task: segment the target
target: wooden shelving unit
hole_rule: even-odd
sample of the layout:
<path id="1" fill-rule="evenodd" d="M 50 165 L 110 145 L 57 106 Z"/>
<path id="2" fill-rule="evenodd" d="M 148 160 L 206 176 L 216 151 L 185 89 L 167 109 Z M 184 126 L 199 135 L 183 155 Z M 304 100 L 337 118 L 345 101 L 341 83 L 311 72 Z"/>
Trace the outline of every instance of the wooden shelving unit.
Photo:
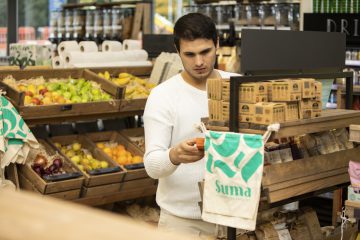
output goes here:
<path id="1" fill-rule="evenodd" d="M 306 158 L 278 164 L 274 164 L 264 167 L 262 183 L 263 196 L 267 201 L 268 207 L 281 205 L 316 195 L 324 192 L 338 189 L 349 184 L 349 176 L 347 170 L 349 160 L 356 160 L 360 152 L 360 148 L 354 148 L 332 153 Z M 239 92 L 240 84 L 248 82 L 254 82 L 287 78 L 313 78 L 317 79 L 338 78 L 346 78 L 347 106 L 350 109 L 353 88 L 352 81 L 353 75 L 349 72 L 337 72 L 333 73 L 295 74 L 282 74 L 251 76 L 230 77 L 230 95 L 229 118 L 228 126 L 208 126 L 209 129 L 221 131 L 226 131 L 261 134 L 267 130 L 260 128 L 256 130 L 250 129 L 251 125 L 246 129 L 242 128 L 238 122 L 239 110 Z M 360 111 L 337 109 L 323 111 L 322 116 L 314 118 L 282 123 L 278 132 L 272 134 L 272 138 L 281 138 L 319 132 L 339 128 L 343 128 L 347 127 L 351 124 L 360 124 Z M 236 238 L 236 232 L 234 228 L 228 228 L 228 239 L 232 240 Z"/>
<path id="2" fill-rule="evenodd" d="M 337 152 L 284 163 L 265 166 L 262 184 L 264 190 L 269 204 L 280 202 L 284 203 L 285 200 L 294 201 L 294 197 L 301 197 L 302 195 L 317 191 L 325 190 L 329 188 L 333 189 L 349 182 L 349 177 L 347 171 L 349 160 L 356 160 L 360 153 L 360 148 L 356 148 Z M 280 129 L 278 133 L 273 133 L 272 138 L 276 139 L 299 135 L 319 132 L 339 128 L 343 128 L 347 127 L 351 124 L 360 124 L 360 111 L 340 109 L 334 110 L 325 110 L 321 117 L 290 122 L 280 124 Z M 239 129 L 239 132 L 257 134 L 262 134 L 266 130 Z M 228 127 L 207 126 L 210 130 L 221 131 L 229 131 Z"/>
<path id="3" fill-rule="evenodd" d="M 32 126 L 47 124 L 65 123 L 102 119 L 109 119 L 142 115 L 146 103 L 146 99 L 137 99 L 129 100 L 122 98 L 112 100 L 116 103 L 117 108 L 112 111 L 107 111 L 106 107 L 97 105 L 93 103 L 59 104 L 27 107 L 22 104 L 15 104 L 27 125 Z M 143 168 L 140 174 L 134 174 L 135 170 L 127 170 L 122 177 L 110 182 L 99 182 L 97 186 L 86 187 L 81 179 L 80 187 L 75 190 L 67 191 L 62 191 L 60 188 L 53 192 L 49 192 L 47 196 L 59 198 L 93 206 L 106 204 L 114 202 L 139 198 L 155 195 L 157 187 L 157 181 L 149 177 Z M 122 72 L 126 72 L 141 77 L 149 77 L 152 67 L 126 67 L 124 68 L 96 68 L 89 70 L 85 69 L 69 70 L 54 70 L 50 69 L 32 70 L 15 70 L 4 69 L 0 70 L 0 79 L 12 74 L 16 80 L 42 76 L 45 78 L 57 78 L 61 77 L 66 78 L 70 76 L 77 78 L 82 77 L 92 80 L 100 80 L 97 74 L 100 72 L 109 71 L 111 75 L 115 76 Z M 43 194 L 37 187 L 33 178 L 18 173 L 14 167 L 13 179 L 18 183 L 20 178 L 20 186 L 24 189 Z M 0 84 L 4 88 L 8 90 L 8 96 L 17 103 L 22 103 L 19 93 L 10 88 L 9 86 Z M 107 90 L 115 95 L 124 96 L 116 92 L 126 92 L 122 90 L 111 88 L 110 83 L 105 82 L 101 82 L 103 87 L 107 86 Z M 56 182 L 52 185 L 62 186 L 65 184 L 60 182 Z M 62 107 L 67 107 L 64 111 Z M 140 155 L 143 153 L 138 153 L 135 155 Z M 100 133 L 104 136 L 105 132 Z"/>

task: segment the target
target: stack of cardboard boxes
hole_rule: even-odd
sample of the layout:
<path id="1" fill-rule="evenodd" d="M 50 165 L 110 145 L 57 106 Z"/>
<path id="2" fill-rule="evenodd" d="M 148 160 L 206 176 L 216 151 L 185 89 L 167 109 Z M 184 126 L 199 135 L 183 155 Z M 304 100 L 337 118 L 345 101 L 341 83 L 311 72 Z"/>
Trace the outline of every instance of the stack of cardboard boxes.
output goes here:
<path id="1" fill-rule="evenodd" d="M 273 123 L 280 123 L 288 121 L 293 121 L 321 116 L 322 105 L 321 102 L 321 96 L 322 92 L 321 83 L 312 79 L 307 78 L 305 79 L 285 79 L 262 82 L 244 83 L 239 86 L 239 122 L 262 124 L 267 125 Z M 228 122 L 229 116 L 230 81 L 225 79 L 208 79 L 208 86 L 209 112 L 209 120 L 213 122 Z"/>

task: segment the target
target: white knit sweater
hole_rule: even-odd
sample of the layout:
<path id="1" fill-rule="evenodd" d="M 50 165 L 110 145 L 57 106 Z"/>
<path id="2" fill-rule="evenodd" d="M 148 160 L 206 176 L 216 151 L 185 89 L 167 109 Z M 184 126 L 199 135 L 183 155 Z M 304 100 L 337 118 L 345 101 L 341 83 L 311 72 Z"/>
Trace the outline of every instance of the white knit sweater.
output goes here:
<path id="1" fill-rule="evenodd" d="M 208 105 L 207 92 L 196 88 L 185 82 L 179 73 L 153 89 L 147 101 L 143 117 L 145 130 L 145 141 L 146 151 L 144 159 L 145 168 L 149 176 L 159 180 L 156 198 L 158 205 L 163 209 L 176 216 L 193 219 L 200 219 L 201 215 L 199 206 L 200 196 L 198 182 L 202 180 L 204 175 L 204 159 L 194 163 L 175 165 L 170 161 L 169 154 L 170 148 L 185 140 L 203 136 L 193 127 L 197 124 L 199 124 L 202 117 L 208 117 Z M 236 74 L 218 71 L 222 78 L 228 78 Z"/>

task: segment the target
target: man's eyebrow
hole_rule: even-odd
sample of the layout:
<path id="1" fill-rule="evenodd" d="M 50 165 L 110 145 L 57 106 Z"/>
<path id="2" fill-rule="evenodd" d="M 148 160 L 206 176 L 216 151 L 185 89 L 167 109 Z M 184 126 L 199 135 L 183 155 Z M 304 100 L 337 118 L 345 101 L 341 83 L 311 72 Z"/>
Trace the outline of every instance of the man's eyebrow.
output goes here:
<path id="1" fill-rule="evenodd" d="M 200 53 L 205 53 L 211 51 L 211 48 L 207 48 L 203 50 L 199 53 L 202 54 Z"/>
<path id="2" fill-rule="evenodd" d="M 212 50 L 210 49 L 212 48 L 207 48 L 202 50 L 198 53 L 201 54 L 206 53 Z M 189 51 L 188 52 L 186 51 L 185 50 L 184 54 L 197 54 L 195 52 Z"/>

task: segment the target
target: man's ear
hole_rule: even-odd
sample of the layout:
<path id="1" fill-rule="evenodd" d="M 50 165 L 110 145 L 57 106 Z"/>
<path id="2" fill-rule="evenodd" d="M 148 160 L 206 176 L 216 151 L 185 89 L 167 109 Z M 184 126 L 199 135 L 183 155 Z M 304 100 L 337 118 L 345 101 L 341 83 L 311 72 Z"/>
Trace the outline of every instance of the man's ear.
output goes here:
<path id="1" fill-rule="evenodd" d="M 179 51 L 174 43 L 174 46 L 178 54 L 180 55 Z"/>
<path id="2" fill-rule="evenodd" d="M 219 49 L 219 37 L 217 37 L 216 48 L 217 49 Z"/>

